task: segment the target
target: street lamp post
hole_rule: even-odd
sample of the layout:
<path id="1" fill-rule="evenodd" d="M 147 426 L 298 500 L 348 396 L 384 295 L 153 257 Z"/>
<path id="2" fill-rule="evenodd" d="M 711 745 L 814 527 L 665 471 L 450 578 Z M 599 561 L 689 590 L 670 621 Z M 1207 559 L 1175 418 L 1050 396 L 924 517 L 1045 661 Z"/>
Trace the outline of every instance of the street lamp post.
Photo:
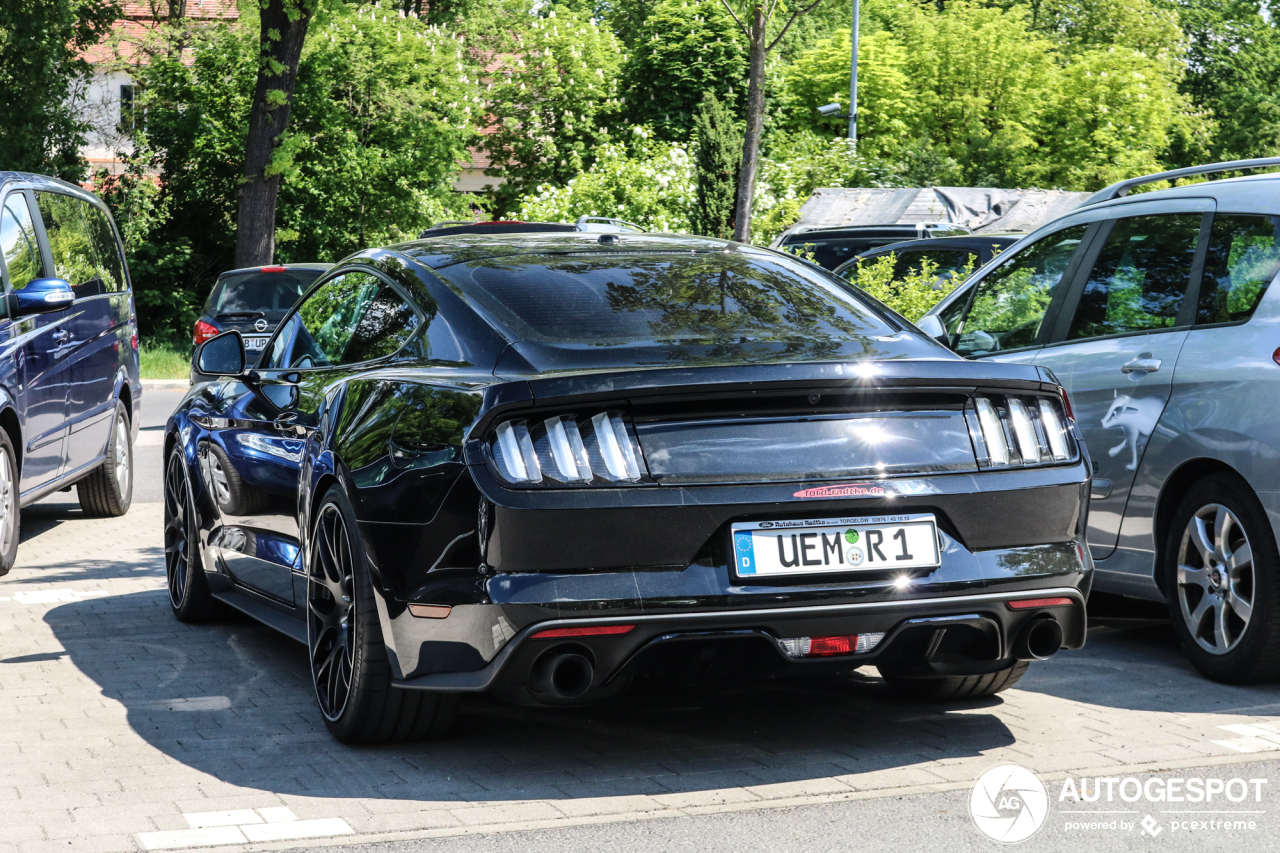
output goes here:
<path id="1" fill-rule="evenodd" d="M 850 105 L 848 117 L 848 138 L 856 147 L 857 133 L 857 101 L 858 67 L 859 23 L 860 0 L 852 0 L 851 54 L 852 52 L 850 87 Z"/>

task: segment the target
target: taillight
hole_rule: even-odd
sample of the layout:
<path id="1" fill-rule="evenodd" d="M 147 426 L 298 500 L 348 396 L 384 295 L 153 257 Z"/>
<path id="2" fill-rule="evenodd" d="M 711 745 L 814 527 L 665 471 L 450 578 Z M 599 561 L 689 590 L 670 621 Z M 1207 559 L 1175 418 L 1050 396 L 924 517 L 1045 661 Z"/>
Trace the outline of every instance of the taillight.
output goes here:
<path id="1" fill-rule="evenodd" d="M 816 657 L 837 656 L 862 653 L 872 650 L 886 636 L 883 632 L 849 635 L 810 637 L 784 638 L 777 640 L 788 657 Z"/>
<path id="2" fill-rule="evenodd" d="M 1076 447 L 1067 427 L 1068 410 L 1064 418 L 1065 396 L 1058 400 L 1046 397 L 978 394 L 971 398 L 966 407 L 965 415 L 980 467 L 993 468 L 1058 464 L 1071 461 L 1076 457 Z"/>
<path id="3" fill-rule="evenodd" d="M 501 478 L 513 484 L 545 485 L 566 484 L 603 484 L 637 482 L 642 478 L 642 459 L 638 445 L 627 424 L 618 412 L 603 412 L 588 416 L 560 415 L 540 420 L 512 419 L 498 424 L 490 445 L 493 458 Z"/>
<path id="4" fill-rule="evenodd" d="M 194 345 L 198 346 L 207 340 L 221 333 L 215 326 L 214 326 L 199 319 L 195 324 L 193 336 Z"/>
<path id="5" fill-rule="evenodd" d="M 1278 348 L 1273 352 L 1272 357 L 1273 361 L 1279 365 L 1280 365 L 1280 348 Z"/>

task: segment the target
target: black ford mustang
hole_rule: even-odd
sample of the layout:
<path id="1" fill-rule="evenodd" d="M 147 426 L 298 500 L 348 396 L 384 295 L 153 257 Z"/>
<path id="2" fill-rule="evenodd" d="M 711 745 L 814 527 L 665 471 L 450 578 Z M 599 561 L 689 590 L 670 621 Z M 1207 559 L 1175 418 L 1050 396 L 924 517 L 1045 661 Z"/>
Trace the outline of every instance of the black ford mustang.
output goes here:
<path id="1" fill-rule="evenodd" d="M 256 365 L 247 369 L 238 332 L 215 337 L 196 354 L 203 372 L 224 377 L 193 388 L 167 425 L 165 528 L 168 580 L 174 613 L 183 621 L 208 620 L 230 605 L 308 644 L 318 703 L 333 734 L 346 742 L 379 742 L 440 732 L 458 692 L 490 690 L 523 703 L 569 704 L 613 696 L 642 675 L 696 672 L 701 665 L 739 665 L 756 674 L 798 674 L 876 666 L 889 684 L 916 697 L 974 697 L 1007 688 L 1036 660 L 1083 644 L 1091 564 L 1083 544 L 1089 468 L 1063 392 L 1046 370 L 1027 365 L 964 361 L 826 272 L 779 253 L 710 239 L 636 234 L 448 235 L 359 253 L 328 271 L 283 321 Z"/>

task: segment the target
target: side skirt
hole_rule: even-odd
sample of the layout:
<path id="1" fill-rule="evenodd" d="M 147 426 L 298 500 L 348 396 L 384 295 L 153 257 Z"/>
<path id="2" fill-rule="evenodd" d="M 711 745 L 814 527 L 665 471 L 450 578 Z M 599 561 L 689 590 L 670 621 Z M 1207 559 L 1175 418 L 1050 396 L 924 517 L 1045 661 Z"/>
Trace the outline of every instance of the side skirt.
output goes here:
<path id="1" fill-rule="evenodd" d="M 213 593 L 213 597 L 244 613 L 252 618 L 302 644 L 307 644 L 306 627 L 305 621 L 281 609 L 246 591 L 236 588 Z"/>

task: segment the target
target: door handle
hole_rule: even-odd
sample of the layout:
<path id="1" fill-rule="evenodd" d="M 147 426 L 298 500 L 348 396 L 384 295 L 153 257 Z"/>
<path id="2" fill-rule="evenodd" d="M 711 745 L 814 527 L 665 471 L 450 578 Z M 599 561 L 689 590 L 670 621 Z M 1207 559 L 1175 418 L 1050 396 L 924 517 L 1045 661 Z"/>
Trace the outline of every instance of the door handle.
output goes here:
<path id="1" fill-rule="evenodd" d="M 63 345 L 71 340 L 71 332 L 67 330 L 57 330 L 52 335 L 52 339 L 55 345 Z"/>
<path id="2" fill-rule="evenodd" d="M 273 424 L 277 430 L 284 431 L 292 431 L 296 428 L 296 424 L 299 414 L 295 411 L 285 411 L 280 414 L 274 419 Z"/>
<path id="3" fill-rule="evenodd" d="M 1136 372 L 1153 373 L 1160 369 L 1162 362 L 1160 359 L 1153 358 L 1150 353 L 1143 353 L 1136 358 L 1122 365 L 1120 369 L 1123 374 L 1131 374 Z"/>

